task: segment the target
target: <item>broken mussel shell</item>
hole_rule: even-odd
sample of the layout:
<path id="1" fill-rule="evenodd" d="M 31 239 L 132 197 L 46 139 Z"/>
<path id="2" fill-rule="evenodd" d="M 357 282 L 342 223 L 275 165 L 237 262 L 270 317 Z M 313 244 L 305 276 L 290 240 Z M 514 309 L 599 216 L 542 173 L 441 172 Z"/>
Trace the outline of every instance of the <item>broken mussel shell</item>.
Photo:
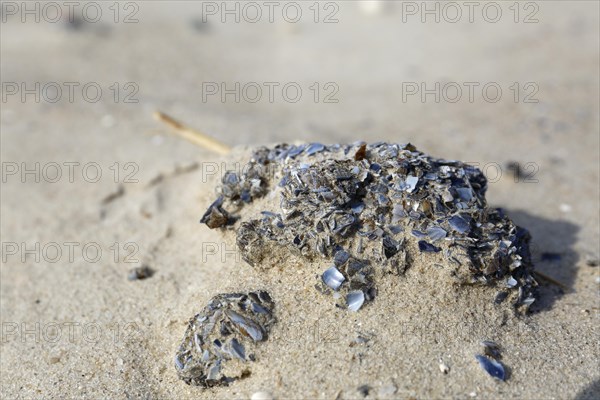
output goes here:
<path id="1" fill-rule="evenodd" d="M 333 266 L 328 269 L 322 274 L 322 279 L 325 284 L 329 287 L 334 290 L 338 290 L 341 285 L 345 279 L 342 273 L 334 266 Z"/>
<path id="2" fill-rule="evenodd" d="M 506 372 L 504 366 L 499 362 L 482 355 L 476 355 L 475 357 L 482 369 L 486 371 L 490 376 L 499 380 L 504 381 L 506 380 Z"/>
<path id="3" fill-rule="evenodd" d="M 322 293 L 332 293 L 341 306 L 355 311 L 374 299 L 378 282 L 391 276 L 402 276 L 415 260 L 428 260 L 440 266 L 442 272 L 460 286 L 481 285 L 492 287 L 493 293 L 503 290 L 501 297 L 490 296 L 499 306 L 512 305 L 515 311 L 526 311 L 536 298 L 536 287 L 529 247 L 530 235 L 526 230 L 515 225 L 501 210 L 488 207 L 486 199 L 487 180 L 480 170 L 466 163 L 435 158 L 417 150 L 412 144 L 374 143 L 358 143 L 325 145 L 317 143 L 293 145 L 283 144 L 253 150 L 246 168 L 238 173 L 227 173 L 223 177 L 219 196 L 202 217 L 202 222 L 212 229 L 232 225 L 237 234 L 236 243 L 244 261 L 257 268 L 271 268 L 273 260 L 291 256 L 321 264 Z M 251 214 L 241 212 L 249 203 L 253 203 Z M 307 270 L 306 279 L 313 277 Z M 271 257 L 278 251 L 281 257 Z"/>
<path id="4" fill-rule="evenodd" d="M 175 357 L 175 366 L 179 377 L 189 384 L 206 387 L 218 385 L 226 385 L 237 379 L 243 378 L 251 374 L 247 363 L 254 361 L 257 344 L 267 339 L 270 329 L 275 322 L 273 311 L 274 304 L 269 294 L 263 290 L 254 292 L 221 294 L 212 298 L 206 307 L 189 321 L 187 329 Z"/>

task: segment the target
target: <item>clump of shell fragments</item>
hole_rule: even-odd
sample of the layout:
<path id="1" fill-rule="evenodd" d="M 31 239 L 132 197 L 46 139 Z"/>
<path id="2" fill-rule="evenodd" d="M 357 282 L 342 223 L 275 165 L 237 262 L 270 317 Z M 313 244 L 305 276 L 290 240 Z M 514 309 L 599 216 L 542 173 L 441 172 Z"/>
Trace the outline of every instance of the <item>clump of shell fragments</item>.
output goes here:
<path id="1" fill-rule="evenodd" d="M 442 266 L 460 284 L 492 285 L 499 290 L 495 302 L 512 302 L 516 309 L 527 309 L 535 299 L 535 283 L 529 249 L 530 233 L 516 225 L 500 210 L 487 207 L 485 196 L 487 180 L 480 170 L 463 162 L 433 158 L 419 151 L 412 144 L 361 143 L 325 146 L 317 143 L 297 145 L 280 144 L 272 148 L 261 147 L 254 151 L 247 165 L 239 171 L 230 171 L 224 174 L 219 197 L 209 208 L 201 220 L 212 229 L 234 224 L 237 235 L 236 243 L 245 261 L 255 267 L 268 267 L 271 250 L 277 248 L 309 260 L 327 260 L 330 264 L 322 273 L 322 281 L 317 287 L 321 292 L 333 292 L 343 306 L 355 311 L 377 296 L 377 280 L 388 274 L 402 275 L 416 257 L 430 257 L 432 262 Z M 249 217 L 239 213 L 245 204 L 257 201 L 276 191 L 281 201 L 276 209 L 264 209 L 260 215 Z"/>
<path id="2" fill-rule="evenodd" d="M 254 350 L 257 343 L 266 340 L 270 328 L 275 321 L 273 311 L 274 305 L 268 293 L 264 291 L 246 293 L 234 293 L 218 295 L 211 299 L 207 306 L 190 320 L 183 340 L 175 356 L 175 364 L 179 377 L 187 383 L 206 387 L 229 383 L 237 379 L 243 378 L 249 374 L 246 364 L 255 359 Z"/>
<path id="3" fill-rule="evenodd" d="M 412 144 L 360 143 L 327 146 L 317 143 L 297 145 L 280 144 L 271 148 L 263 147 L 254 150 L 248 163 L 238 171 L 229 171 L 223 175 L 219 196 L 210 206 L 200 221 L 212 229 L 233 226 L 236 232 L 236 245 L 247 263 L 259 269 L 272 267 L 270 258 L 275 251 L 311 262 L 326 264 L 315 287 L 319 291 L 334 296 L 339 307 L 356 311 L 377 297 L 377 282 L 391 275 L 402 276 L 418 258 L 429 258 L 431 263 L 442 267 L 458 285 L 486 285 L 496 289 L 495 303 L 511 303 L 516 311 L 526 311 L 535 299 L 535 283 L 529 248 L 530 235 L 498 210 L 487 207 L 485 196 L 487 181 L 481 171 L 465 163 L 434 158 L 418 151 Z M 176 366 L 180 377 L 188 383 L 206 386 L 225 384 L 244 376 L 243 363 L 253 359 L 244 346 L 254 346 L 264 339 L 274 319 L 272 312 L 273 304 L 265 291 L 260 294 L 228 294 L 215 297 L 203 311 L 192 319 L 176 357 Z M 255 215 L 243 215 L 243 206 L 255 202 L 262 211 Z M 233 361 L 238 364 L 232 375 L 225 372 Z M 278 196 L 278 206 L 268 199 Z"/>

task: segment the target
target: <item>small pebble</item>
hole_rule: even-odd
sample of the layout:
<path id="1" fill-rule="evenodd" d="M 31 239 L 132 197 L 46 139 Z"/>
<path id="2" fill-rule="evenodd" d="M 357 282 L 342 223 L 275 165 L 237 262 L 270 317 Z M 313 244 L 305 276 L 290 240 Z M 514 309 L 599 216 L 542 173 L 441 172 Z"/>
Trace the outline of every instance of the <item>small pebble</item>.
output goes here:
<path id="1" fill-rule="evenodd" d="M 273 398 L 272 394 L 266 391 L 260 391 L 253 393 L 250 398 L 250 400 L 273 400 Z"/>
<path id="2" fill-rule="evenodd" d="M 368 396 L 371 389 L 372 388 L 368 385 L 363 385 L 359 387 L 358 386 L 357 391 L 364 397 Z"/>

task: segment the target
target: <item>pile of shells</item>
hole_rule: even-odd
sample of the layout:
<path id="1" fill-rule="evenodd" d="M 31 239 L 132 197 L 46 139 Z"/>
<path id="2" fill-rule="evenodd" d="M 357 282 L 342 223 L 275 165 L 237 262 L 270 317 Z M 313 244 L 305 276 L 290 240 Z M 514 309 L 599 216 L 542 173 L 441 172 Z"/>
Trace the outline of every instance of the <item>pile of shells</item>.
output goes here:
<path id="1" fill-rule="evenodd" d="M 412 144 L 360 143 L 326 146 L 318 143 L 257 148 L 241 171 L 229 171 L 223 175 L 219 196 L 210 206 L 200 221 L 212 229 L 234 226 L 237 246 L 247 264 L 260 269 L 272 267 L 270 258 L 275 250 L 302 259 L 327 263 L 316 286 L 317 291 L 332 294 L 340 306 L 354 312 L 377 297 L 377 281 L 391 275 L 403 275 L 417 257 L 424 257 L 441 266 L 458 284 L 491 286 L 499 290 L 495 298 L 496 304 L 511 302 L 516 312 L 525 311 L 534 302 L 536 286 L 529 249 L 530 236 L 527 231 L 517 226 L 500 210 L 488 208 L 485 197 L 487 182 L 480 170 L 463 162 L 433 158 L 418 151 Z M 205 386 L 228 383 L 247 375 L 246 362 L 255 360 L 251 350 L 266 337 L 274 321 L 272 301 L 266 291 L 244 294 L 227 294 L 216 296 L 203 311 L 191 319 L 183 341 L 176 355 L 176 366 L 179 376 L 187 383 Z M 260 214 L 249 217 L 240 213 L 246 204 L 259 201 L 265 205 Z M 266 198 L 268 194 L 280 197 L 278 207 Z"/>
<path id="2" fill-rule="evenodd" d="M 429 254 L 435 262 L 441 263 L 460 284 L 493 285 L 501 290 L 496 297 L 498 304 L 509 299 L 516 308 L 526 309 L 533 303 L 536 283 L 532 276 L 533 269 L 529 251 L 529 232 L 515 225 L 501 210 L 488 208 L 485 197 L 488 182 L 479 169 L 461 162 L 434 158 L 416 150 L 413 145 L 379 143 L 368 145 L 360 142 L 355 144 L 326 146 L 318 143 L 299 145 L 281 144 L 269 149 L 264 147 L 255 150 L 247 166 L 238 173 L 231 171 L 224 175 L 219 198 L 211 205 L 201 221 L 213 229 L 236 224 L 237 245 L 245 261 L 254 267 L 267 267 L 271 247 L 275 246 L 310 260 L 325 259 L 332 263 L 323 272 L 320 290 L 337 292 L 336 297 L 345 299 L 346 306 L 354 312 L 377 295 L 376 280 L 385 273 L 402 274 L 418 254 Z M 265 209 L 258 218 L 236 218 L 227 209 L 240 210 L 246 204 L 256 200 L 273 191 L 279 191 L 280 200 L 279 209 Z"/>

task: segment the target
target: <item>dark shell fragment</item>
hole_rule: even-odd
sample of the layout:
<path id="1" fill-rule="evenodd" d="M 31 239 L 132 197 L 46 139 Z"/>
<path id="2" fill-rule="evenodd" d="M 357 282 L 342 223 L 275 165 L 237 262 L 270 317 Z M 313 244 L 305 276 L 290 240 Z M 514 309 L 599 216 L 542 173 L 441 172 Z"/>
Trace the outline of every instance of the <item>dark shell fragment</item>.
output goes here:
<path id="1" fill-rule="evenodd" d="M 208 209 L 203 216 L 200 221 L 201 223 L 205 223 L 208 227 L 212 229 L 224 226 L 227 224 L 229 217 L 227 212 L 221 207 L 223 203 L 223 197 L 221 196 L 215 201 L 210 205 Z"/>
<path id="2" fill-rule="evenodd" d="M 440 252 L 441 250 L 441 248 L 433 245 L 425 241 L 422 240 L 418 242 L 419 250 L 423 252 Z"/>

